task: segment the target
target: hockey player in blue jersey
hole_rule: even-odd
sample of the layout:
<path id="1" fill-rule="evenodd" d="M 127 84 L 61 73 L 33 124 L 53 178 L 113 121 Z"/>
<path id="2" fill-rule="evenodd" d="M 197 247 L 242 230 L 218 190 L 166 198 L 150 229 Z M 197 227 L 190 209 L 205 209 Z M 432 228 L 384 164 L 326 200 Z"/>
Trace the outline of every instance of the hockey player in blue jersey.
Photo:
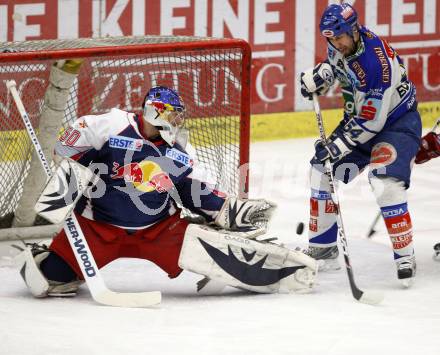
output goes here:
<path id="1" fill-rule="evenodd" d="M 312 160 L 309 241 L 308 254 L 317 259 L 324 259 L 327 268 L 337 267 L 337 228 L 334 210 L 329 191 L 329 183 L 323 168 L 323 162 L 330 158 L 334 170 L 335 178 L 347 183 L 369 165 L 369 180 L 386 225 L 391 240 L 398 278 L 405 287 L 409 287 L 414 280 L 416 269 L 411 221 L 408 209 L 406 189 L 410 186 L 411 169 L 420 143 L 421 129 L 421 119 L 417 111 L 416 92 L 414 85 L 408 78 L 401 60 L 395 51 L 387 43 L 372 32 L 358 23 L 357 13 L 351 5 L 343 3 L 328 6 L 321 17 L 320 32 L 327 40 L 328 47 L 326 60 L 301 74 L 301 93 L 306 98 L 311 99 L 313 94 L 324 95 L 337 79 L 340 83 L 344 100 L 344 117 L 331 135 L 327 144 L 319 140 L 315 144 L 315 154 Z"/>
<path id="2" fill-rule="evenodd" d="M 156 264 L 172 278 L 176 277 L 185 269 L 205 276 L 204 286 L 209 279 L 223 285 L 228 285 L 257 292 L 277 292 L 306 291 L 312 288 L 317 269 L 316 261 L 303 253 L 271 243 L 258 242 L 255 238 L 263 233 L 275 205 L 263 199 L 243 199 L 222 194 L 192 176 L 194 161 L 185 149 L 188 135 L 183 127 L 186 110 L 182 99 L 173 89 L 159 86 L 149 90 L 143 102 L 143 113 L 136 114 L 114 108 L 108 114 L 81 116 L 59 139 L 55 147 L 56 156 L 74 163 L 83 170 L 92 170 L 97 174 L 95 187 L 87 190 L 80 199 L 77 193 L 74 211 L 99 269 L 114 260 L 122 257 L 146 259 Z M 33 260 L 25 260 L 21 274 L 33 295 L 37 297 L 74 295 L 83 279 L 80 269 L 63 230 L 53 240 L 48 249 L 35 244 L 32 252 Z M 63 209 L 57 209 L 61 204 L 61 200 L 51 201 L 53 194 L 43 192 L 43 202 L 37 204 L 40 214 L 52 218 Z M 192 224 L 180 217 L 180 205 L 204 217 L 213 226 Z M 270 267 L 263 267 L 266 262 Z"/>

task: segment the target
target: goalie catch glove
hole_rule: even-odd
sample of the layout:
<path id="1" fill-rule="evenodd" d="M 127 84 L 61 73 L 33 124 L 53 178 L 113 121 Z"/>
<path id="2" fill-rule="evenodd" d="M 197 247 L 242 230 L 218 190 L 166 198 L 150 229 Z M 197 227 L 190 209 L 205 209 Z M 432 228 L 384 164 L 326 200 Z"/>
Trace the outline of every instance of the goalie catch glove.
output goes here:
<path id="1" fill-rule="evenodd" d="M 225 229 L 239 231 L 243 231 L 262 228 L 267 228 L 267 225 L 271 218 L 273 212 L 276 207 L 275 203 L 262 199 L 241 199 L 234 197 L 228 197 L 225 201 L 220 211 L 215 220 L 215 224 Z"/>

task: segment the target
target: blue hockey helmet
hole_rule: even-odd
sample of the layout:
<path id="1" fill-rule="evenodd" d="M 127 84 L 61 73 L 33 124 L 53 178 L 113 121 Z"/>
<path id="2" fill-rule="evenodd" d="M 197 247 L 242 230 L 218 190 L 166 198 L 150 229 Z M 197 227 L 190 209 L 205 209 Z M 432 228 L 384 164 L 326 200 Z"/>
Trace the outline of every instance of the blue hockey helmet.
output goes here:
<path id="1" fill-rule="evenodd" d="M 174 90 L 164 86 L 155 86 L 150 89 L 147 93 L 144 99 L 143 106 L 144 107 L 147 100 L 153 101 L 159 101 L 164 103 L 170 110 L 174 110 L 182 113 L 185 109 L 183 101 L 177 92 Z"/>
<path id="2" fill-rule="evenodd" d="M 353 29 L 357 27 L 358 19 L 357 13 L 354 8 L 350 5 L 346 3 L 340 4 L 333 4 L 328 6 L 324 12 L 321 18 L 320 25 L 320 31 L 323 36 L 328 37 L 334 37 L 346 33 L 353 37 Z"/>
<path id="3" fill-rule="evenodd" d="M 167 87 L 161 86 L 155 86 L 150 89 L 146 95 L 143 102 L 143 116 L 145 121 L 151 124 L 159 129 L 160 134 L 165 141 L 171 145 L 174 145 L 179 130 L 183 127 L 185 107 L 182 99 L 176 91 Z"/>

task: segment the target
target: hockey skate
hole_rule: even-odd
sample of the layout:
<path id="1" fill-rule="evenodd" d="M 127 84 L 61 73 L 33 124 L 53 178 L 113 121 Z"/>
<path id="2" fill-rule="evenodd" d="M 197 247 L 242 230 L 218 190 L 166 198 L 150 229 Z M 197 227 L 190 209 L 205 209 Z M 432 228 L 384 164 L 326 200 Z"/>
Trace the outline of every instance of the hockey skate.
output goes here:
<path id="1" fill-rule="evenodd" d="M 304 250 L 304 253 L 318 261 L 319 271 L 324 271 L 339 270 L 341 267 L 338 260 L 339 252 L 337 245 L 329 247 L 321 247 L 309 246 L 308 249 Z"/>
<path id="2" fill-rule="evenodd" d="M 62 282 L 50 280 L 47 280 L 41 271 L 40 268 L 41 263 L 48 257 L 50 252 L 46 245 L 35 243 L 26 243 L 26 247 L 24 248 L 15 245 L 16 248 L 22 251 L 17 257 L 16 262 L 20 269 L 20 273 L 26 285 L 35 297 L 40 298 L 48 296 L 57 297 L 70 297 L 75 296 L 79 287 L 84 282 L 78 279 L 70 282 Z"/>
<path id="3" fill-rule="evenodd" d="M 403 286 L 403 287 L 407 288 L 411 287 L 414 282 L 416 273 L 416 264 L 415 257 L 413 256 L 411 257 L 407 257 L 401 258 L 396 260 L 398 278 Z"/>

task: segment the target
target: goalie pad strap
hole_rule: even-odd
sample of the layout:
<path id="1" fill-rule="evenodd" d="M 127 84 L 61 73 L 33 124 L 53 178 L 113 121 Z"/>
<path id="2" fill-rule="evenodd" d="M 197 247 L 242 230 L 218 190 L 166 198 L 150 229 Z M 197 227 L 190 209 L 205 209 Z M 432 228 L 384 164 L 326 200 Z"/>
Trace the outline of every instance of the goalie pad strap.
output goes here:
<path id="1" fill-rule="evenodd" d="M 179 266 L 183 269 L 206 276 L 211 279 L 235 287 L 262 293 L 271 293 L 280 292 L 287 293 L 293 291 L 307 291 L 312 288 L 317 268 L 316 261 L 303 253 L 285 248 L 275 244 L 260 242 L 241 237 L 239 232 L 217 231 L 207 226 L 189 225 L 185 233 L 183 244 L 179 259 Z"/>

